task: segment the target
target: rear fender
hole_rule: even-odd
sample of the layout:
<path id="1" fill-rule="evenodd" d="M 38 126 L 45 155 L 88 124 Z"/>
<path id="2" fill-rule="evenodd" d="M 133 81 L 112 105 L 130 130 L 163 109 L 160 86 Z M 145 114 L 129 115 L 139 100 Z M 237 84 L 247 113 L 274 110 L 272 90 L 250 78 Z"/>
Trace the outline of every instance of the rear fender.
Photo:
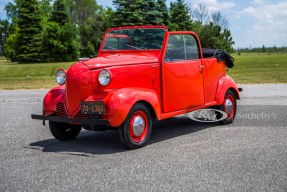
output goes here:
<path id="1" fill-rule="evenodd" d="M 50 115 L 56 112 L 56 106 L 58 102 L 60 102 L 64 103 L 65 101 L 65 87 L 64 85 L 60 85 L 50 90 L 45 96 L 43 102 L 43 107 L 44 115 Z"/>
<path id="2" fill-rule="evenodd" d="M 226 93 L 228 89 L 231 89 L 234 93 L 236 97 L 236 99 L 240 99 L 240 94 L 237 86 L 232 78 L 227 75 L 223 75 L 219 81 L 217 90 L 216 99 L 217 105 L 221 105 L 224 101 L 224 98 Z"/>
<path id="3" fill-rule="evenodd" d="M 107 108 L 107 116 L 110 121 L 110 125 L 114 127 L 120 126 L 123 123 L 132 107 L 138 102 L 140 102 L 149 103 L 152 107 L 157 117 L 158 118 L 160 114 L 160 104 L 159 100 L 155 91 L 149 89 L 139 88 L 124 88 L 122 89 L 116 90 L 113 94 L 109 99 L 106 106 Z"/>

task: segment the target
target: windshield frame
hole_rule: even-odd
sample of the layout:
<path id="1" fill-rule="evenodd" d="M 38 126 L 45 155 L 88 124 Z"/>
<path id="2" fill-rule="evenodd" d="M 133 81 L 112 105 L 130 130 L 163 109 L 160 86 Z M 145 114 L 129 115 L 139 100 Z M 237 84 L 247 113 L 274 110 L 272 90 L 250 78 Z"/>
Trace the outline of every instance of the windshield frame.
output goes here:
<path id="1" fill-rule="evenodd" d="M 168 28 L 164 26 L 124 26 L 126 27 L 121 27 L 111 28 L 106 31 L 103 38 L 101 42 L 101 47 L 100 45 L 99 53 L 103 53 L 118 52 L 152 52 L 157 51 L 155 52 L 161 51 L 164 49 L 164 45 L 166 40 L 166 37 L 168 33 Z M 162 47 L 159 49 L 136 49 L 118 50 L 107 50 L 102 48 L 104 48 L 106 39 L 108 35 L 112 35 L 108 33 L 116 30 L 128 30 L 130 29 L 162 29 L 164 30 L 164 34 L 163 38 L 164 38 L 162 43 Z"/>

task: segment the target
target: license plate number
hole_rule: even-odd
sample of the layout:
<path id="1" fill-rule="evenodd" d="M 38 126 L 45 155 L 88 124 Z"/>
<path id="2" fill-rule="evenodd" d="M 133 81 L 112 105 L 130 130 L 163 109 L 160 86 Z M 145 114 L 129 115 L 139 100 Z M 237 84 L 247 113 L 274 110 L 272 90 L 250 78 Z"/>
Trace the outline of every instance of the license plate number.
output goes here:
<path id="1" fill-rule="evenodd" d="M 93 101 L 91 102 L 81 102 L 81 114 L 104 114 L 105 112 L 104 102 L 102 101 Z"/>

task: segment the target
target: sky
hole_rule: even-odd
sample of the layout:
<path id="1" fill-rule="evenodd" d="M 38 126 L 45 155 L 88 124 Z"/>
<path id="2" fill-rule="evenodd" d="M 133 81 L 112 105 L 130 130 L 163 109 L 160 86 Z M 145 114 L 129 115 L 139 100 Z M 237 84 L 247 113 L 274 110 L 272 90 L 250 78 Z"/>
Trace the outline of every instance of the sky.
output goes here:
<path id="1" fill-rule="evenodd" d="M 229 28 L 232 34 L 232 36 L 235 42 L 234 48 L 261 47 L 264 45 L 266 47 L 271 47 L 275 46 L 279 47 L 283 46 L 287 46 L 287 0 L 213 0 L 184 0 L 191 9 L 196 7 L 200 3 L 204 4 L 210 12 L 219 11 L 222 13 L 229 22 Z M 0 18 L 5 20 L 6 15 L 3 9 L 8 2 L 13 2 L 13 0 L 0 0 Z M 96 0 L 100 5 L 113 7 L 112 0 Z M 167 0 L 168 5 L 176 0 Z"/>

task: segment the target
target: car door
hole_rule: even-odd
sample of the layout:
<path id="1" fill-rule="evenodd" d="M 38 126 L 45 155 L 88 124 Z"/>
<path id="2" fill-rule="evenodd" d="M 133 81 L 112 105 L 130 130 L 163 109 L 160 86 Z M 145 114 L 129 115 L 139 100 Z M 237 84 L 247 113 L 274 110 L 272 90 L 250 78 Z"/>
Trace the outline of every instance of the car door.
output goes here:
<path id="1" fill-rule="evenodd" d="M 171 32 L 169 35 L 163 63 L 162 66 L 162 86 L 163 112 L 170 112 L 190 108 L 204 104 L 203 79 L 203 68 L 199 50 L 199 44 L 197 38 L 191 33 L 181 34 L 177 32 Z"/>

